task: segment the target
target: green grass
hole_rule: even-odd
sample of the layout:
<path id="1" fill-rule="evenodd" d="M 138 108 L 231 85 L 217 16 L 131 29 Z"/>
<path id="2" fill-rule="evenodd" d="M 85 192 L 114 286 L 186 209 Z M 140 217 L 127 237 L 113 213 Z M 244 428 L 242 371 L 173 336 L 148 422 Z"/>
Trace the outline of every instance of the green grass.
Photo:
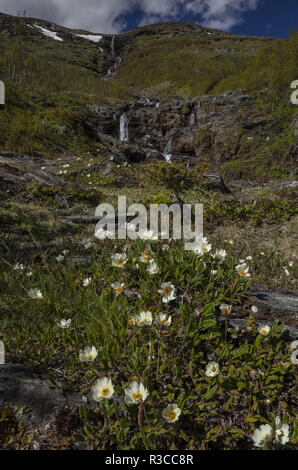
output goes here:
<path id="1" fill-rule="evenodd" d="M 250 308 L 244 299 L 253 278 L 242 279 L 235 271 L 240 256 L 248 255 L 227 244 L 223 245 L 229 254 L 220 266 L 208 253 L 201 258 L 184 250 L 177 243 L 171 243 L 166 251 L 160 243 L 150 244 L 160 271 L 157 275 L 149 275 L 139 257 L 147 244 L 140 241 L 129 245 L 127 249 L 128 261 L 122 269 L 111 266 L 111 254 L 123 251 L 123 245 L 110 241 L 97 241 L 95 245 L 87 250 L 74 244 L 40 253 L 40 264 L 24 264 L 24 271 L 13 270 L 13 263 L 2 260 L 1 315 L 0 327 L 7 350 L 8 361 L 30 364 L 38 371 L 50 378 L 54 385 L 86 396 L 97 379 L 103 376 L 111 377 L 116 391 L 111 400 L 98 403 L 95 414 L 82 405 L 75 438 L 86 442 L 91 448 L 106 449 L 241 449 L 252 449 L 251 436 L 255 428 L 264 423 L 273 423 L 276 414 L 282 414 L 282 420 L 290 425 L 291 437 L 285 448 L 294 448 L 297 438 L 295 383 L 298 371 L 291 362 L 288 348 L 281 338 L 283 326 L 275 323 L 267 337 L 258 334 Z M 247 313 L 249 331 L 245 328 L 234 338 L 226 323 L 219 321 L 219 305 L 224 301 Z M 137 405 L 129 406 L 123 402 L 124 389 L 132 379 L 140 381 L 150 390 L 141 412 Z M 154 320 L 160 311 L 172 316 L 172 325 L 161 327 L 154 322 L 151 326 L 131 325 L 129 320 L 143 310 L 151 310 Z M 161 410 L 170 403 L 176 403 L 183 411 L 177 423 L 170 425 L 162 418 Z M 174 283 L 177 299 L 165 305 L 157 291 L 162 283 L 167 281 Z M 253 276 L 261 269 L 273 274 L 282 268 L 267 255 L 262 264 L 250 262 Z M 99 352 L 94 362 L 84 363 L 79 362 L 79 351 L 92 344 Z M 116 281 L 124 282 L 126 288 L 141 295 L 130 298 L 124 293 L 116 297 L 110 285 Z M 205 376 L 206 365 L 211 361 L 219 362 L 220 372 L 215 378 Z M 68 262 L 70 256 L 87 253 L 91 258 L 78 266 Z M 33 300 L 26 293 L 31 288 L 40 288 L 44 299 Z M 56 323 L 64 318 L 72 320 L 70 329 L 60 329 Z M 55 258 L 65 248 L 71 251 L 59 264 Z M 67 448 L 74 437 L 72 434 L 61 446 Z M 91 285 L 83 287 L 83 279 L 92 277 Z M 137 412 L 142 413 L 142 425 L 137 417 Z M 216 275 L 210 274 L 213 269 L 218 271 Z"/>

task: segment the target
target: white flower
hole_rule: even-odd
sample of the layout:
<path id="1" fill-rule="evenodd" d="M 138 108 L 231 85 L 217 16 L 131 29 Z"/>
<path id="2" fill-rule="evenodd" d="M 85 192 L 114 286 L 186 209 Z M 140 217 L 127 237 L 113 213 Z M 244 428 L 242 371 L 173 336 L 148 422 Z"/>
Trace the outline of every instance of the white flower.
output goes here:
<path id="1" fill-rule="evenodd" d="M 125 394 L 125 401 L 128 405 L 137 404 L 141 402 L 141 401 L 145 401 L 149 394 L 148 390 L 147 390 L 141 382 L 132 381 L 129 386 L 129 387 L 124 390 Z"/>
<path id="2" fill-rule="evenodd" d="M 287 277 L 288 275 L 289 277 L 290 273 L 287 268 L 284 267 L 284 271 Z"/>
<path id="3" fill-rule="evenodd" d="M 149 265 L 146 270 L 147 272 L 151 275 L 157 274 L 159 272 L 159 268 L 155 262 L 155 261 L 151 260 L 153 261 L 150 261 Z"/>
<path id="4" fill-rule="evenodd" d="M 93 386 L 91 390 L 92 392 L 92 399 L 98 402 L 104 399 L 110 399 L 114 393 L 114 387 L 113 387 L 111 379 L 106 377 L 105 377 L 98 379 Z"/>
<path id="5" fill-rule="evenodd" d="M 169 245 L 164 244 L 162 247 L 162 251 L 168 251 L 169 249 Z"/>
<path id="6" fill-rule="evenodd" d="M 63 250 L 62 253 L 63 255 L 67 255 L 69 252 L 69 250 Z"/>
<path id="7" fill-rule="evenodd" d="M 253 442 L 256 447 L 265 447 L 267 443 L 268 443 L 272 440 L 273 436 L 273 429 L 271 425 L 267 424 L 266 425 L 262 425 L 253 432 L 252 438 Z"/>
<path id="8" fill-rule="evenodd" d="M 200 256 L 206 253 L 210 252 L 210 251 L 212 248 L 212 246 L 208 241 L 206 237 L 205 237 L 198 241 L 196 242 L 193 247 L 192 250 L 196 254 Z"/>
<path id="9" fill-rule="evenodd" d="M 14 271 L 15 270 L 23 271 L 24 270 L 24 266 L 22 264 L 16 263 L 13 267 Z"/>
<path id="10" fill-rule="evenodd" d="M 216 275 L 218 271 L 219 270 L 211 270 L 211 275 Z"/>
<path id="11" fill-rule="evenodd" d="M 90 277 L 86 278 L 83 280 L 83 286 L 85 287 L 90 286 L 88 285 L 92 282 L 92 278 Z"/>
<path id="12" fill-rule="evenodd" d="M 31 289 L 28 291 L 28 295 L 33 299 L 42 299 L 43 297 L 42 292 L 38 289 L 34 288 L 36 289 Z"/>
<path id="13" fill-rule="evenodd" d="M 58 326 L 63 329 L 68 328 L 70 325 L 72 320 L 70 319 L 67 320 L 63 319 L 61 320 L 59 320 L 61 321 L 57 323 Z"/>
<path id="14" fill-rule="evenodd" d="M 97 358 L 98 352 L 94 346 L 91 347 L 85 347 L 85 349 L 80 351 L 79 356 L 79 360 L 82 362 L 88 362 L 92 361 Z"/>
<path id="15" fill-rule="evenodd" d="M 60 255 L 56 257 L 56 261 L 58 262 L 62 262 L 64 260 L 64 256 L 62 255 Z"/>
<path id="16" fill-rule="evenodd" d="M 215 362 L 209 362 L 206 367 L 206 375 L 209 377 L 213 377 L 218 375 L 220 371 L 219 364 Z"/>
<path id="17" fill-rule="evenodd" d="M 231 305 L 224 303 L 219 306 L 219 307 L 221 311 L 222 315 L 226 316 L 230 314 L 232 310 L 232 305 Z"/>
<path id="18" fill-rule="evenodd" d="M 111 284 L 111 286 L 113 289 L 116 295 L 117 296 L 124 292 L 125 286 L 125 284 L 123 283 L 121 283 L 117 281 L 117 282 Z"/>
<path id="19" fill-rule="evenodd" d="M 170 404 L 165 408 L 163 409 L 162 414 L 163 418 L 167 421 L 172 423 L 177 421 L 178 420 L 181 413 L 181 409 L 175 404 Z"/>
<path id="20" fill-rule="evenodd" d="M 248 261 L 252 261 L 253 257 L 252 259 L 252 256 L 247 256 L 245 259 Z"/>
<path id="21" fill-rule="evenodd" d="M 297 365 L 298 363 L 298 349 L 297 349 L 293 351 L 290 358 L 292 363 L 292 364 Z"/>
<path id="22" fill-rule="evenodd" d="M 217 249 L 213 255 L 210 255 L 215 259 L 219 261 L 220 263 L 224 261 L 225 257 L 227 256 L 227 252 L 225 250 L 221 249 L 218 250 Z"/>
<path id="23" fill-rule="evenodd" d="M 291 342 L 290 346 L 289 346 L 291 350 L 293 350 L 298 349 L 298 340 L 294 340 L 296 341 Z"/>
<path id="24" fill-rule="evenodd" d="M 253 313 L 257 313 L 258 311 L 258 307 L 254 305 L 251 307 L 251 309 Z"/>
<path id="25" fill-rule="evenodd" d="M 261 335 L 266 336 L 269 334 L 271 328 L 269 328 L 271 327 L 267 325 L 263 325 L 258 328 L 258 331 Z"/>
<path id="26" fill-rule="evenodd" d="M 240 276 L 243 277 L 249 277 L 252 275 L 249 272 L 249 268 L 247 264 L 246 263 L 235 266 L 235 269 Z"/>
<path id="27" fill-rule="evenodd" d="M 140 261 L 144 263 L 150 263 L 155 260 L 154 259 L 152 255 L 152 250 L 151 252 L 150 248 L 146 248 L 142 254 L 139 258 L 139 262 Z"/>
<path id="28" fill-rule="evenodd" d="M 164 326 L 170 326 L 171 322 L 172 322 L 172 317 L 170 316 L 165 315 L 167 314 L 160 313 L 157 318 L 158 323 Z"/>
<path id="29" fill-rule="evenodd" d="M 120 254 L 118 253 L 116 254 L 111 256 L 112 262 L 112 266 L 122 268 L 126 263 L 128 259 L 127 260 L 127 255 L 124 253 Z"/>
<path id="30" fill-rule="evenodd" d="M 162 301 L 165 303 L 167 303 L 171 301 L 176 299 L 175 291 L 175 287 L 169 282 L 164 282 L 166 283 L 161 284 L 161 289 L 157 291 L 163 296 Z"/>
<path id="31" fill-rule="evenodd" d="M 289 267 L 293 267 L 293 263 L 294 264 L 291 260 L 288 264 Z"/>
<path id="32" fill-rule="evenodd" d="M 152 315 L 153 314 L 149 311 L 141 311 L 139 315 L 135 317 L 136 321 L 138 325 L 151 325 L 153 320 Z"/>
<path id="33" fill-rule="evenodd" d="M 26 275 L 27 277 L 31 277 L 33 274 L 33 272 L 31 271 L 27 272 Z"/>
<path id="34" fill-rule="evenodd" d="M 283 445 L 289 442 L 289 425 L 287 424 L 282 424 L 280 417 L 277 416 L 275 420 L 275 425 L 276 423 L 275 430 L 275 440 L 279 443 Z"/>

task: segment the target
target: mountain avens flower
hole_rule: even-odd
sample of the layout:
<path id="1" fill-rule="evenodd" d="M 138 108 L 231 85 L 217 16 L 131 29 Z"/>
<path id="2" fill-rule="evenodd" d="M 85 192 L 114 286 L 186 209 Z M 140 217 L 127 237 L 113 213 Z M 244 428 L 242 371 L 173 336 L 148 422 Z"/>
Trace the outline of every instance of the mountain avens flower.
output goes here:
<path id="1" fill-rule="evenodd" d="M 251 277 L 251 274 L 249 272 L 249 266 L 245 263 L 238 265 L 235 268 L 235 269 L 240 276 L 243 277 Z"/>
<path id="2" fill-rule="evenodd" d="M 218 260 L 218 262 L 222 263 L 227 255 L 227 252 L 223 249 L 218 249 L 218 251 L 217 249 L 213 255 L 210 255 L 216 260 Z"/>
<path id="3" fill-rule="evenodd" d="M 69 328 L 70 325 L 72 320 L 70 319 L 67 320 L 63 319 L 61 320 L 56 324 L 61 328 L 64 329 Z"/>
<path id="4" fill-rule="evenodd" d="M 159 268 L 155 262 L 154 261 L 150 261 L 149 265 L 146 270 L 146 271 L 151 275 L 157 274 L 159 272 Z"/>
<path id="5" fill-rule="evenodd" d="M 116 254 L 111 256 L 112 262 L 112 266 L 120 268 L 124 267 L 128 259 L 126 254 L 124 253 L 118 253 Z"/>
<path id="6" fill-rule="evenodd" d="M 129 387 L 124 390 L 125 394 L 125 402 L 129 405 L 138 404 L 143 401 L 144 402 L 150 393 L 148 391 L 141 382 L 133 381 L 129 384 Z"/>
<path id="7" fill-rule="evenodd" d="M 91 347 L 85 347 L 85 349 L 80 351 L 79 356 L 79 360 L 82 362 L 90 362 L 96 359 L 98 353 L 97 349 L 93 346 Z"/>
<path id="8" fill-rule="evenodd" d="M 163 296 L 162 301 L 165 303 L 167 303 L 171 301 L 176 299 L 175 290 L 175 289 L 174 285 L 169 282 L 164 282 L 166 283 L 161 284 L 161 289 L 157 292 Z"/>
<path id="9" fill-rule="evenodd" d="M 146 325 L 148 326 L 152 324 L 153 319 L 152 317 L 152 313 L 149 311 L 141 311 L 139 315 L 135 317 L 136 319 L 136 323 L 141 326 Z"/>
<path id="10" fill-rule="evenodd" d="M 30 289 L 28 292 L 29 297 L 31 297 L 33 299 L 43 299 L 43 297 L 42 292 L 38 289 L 34 288 L 36 289 Z"/>
<path id="11" fill-rule="evenodd" d="M 92 399 L 98 402 L 104 399 L 110 399 L 114 393 L 114 387 L 113 387 L 111 379 L 107 377 L 102 377 L 96 381 L 91 390 L 92 392 Z"/>
<path id="12" fill-rule="evenodd" d="M 288 441 L 289 443 L 289 425 L 287 424 L 283 424 L 279 416 L 277 416 L 275 420 L 275 432 L 274 430 L 275 438 L 276 442 L 280 444 L 285 445 Z"/>
<path id="13" fill-rule="evenodd" d="M 157 321 L 160 325 L 165 326 L 170 326 L 172 321 L 172 317 L 170 316 L 165 315 L 167 314 L 160 313 L 157 317 Z"/>
<path id="14" fill-rule="evenodd" d="M 167 421 L 171 423 L 175 422 L 178 420 L 181 413 L 181 409 L 175 404 L 170 404 L 165 408 L 163 409 L 162 414 L 163 418 Z"/>
<path id="15" fill-rule="evenodd" d="M 255 447 L 264 447 L 273 440 L 273 429 L 271 425 L 267 424 L 264 425 L 261 425 L 259 429 L 258 427 L 254 432 L 252 436 L 252 439 Z"/>
<path id="16" fill-rule="evenodd" d="M 117 281 L 117 282 L 111 284 L 112 289 L 113 289 L 116 296 L 117 296 L 124 292 L 125 286 L 125 284 L 123 283 L 121 283 Z"/>
<path id="17" fill-rule="evenodd" d="M 222 303 L 219 307 L 223 316 L 226 316 L 230 315 L 230 314 L 232 310 L 232 305 L 226 304 L 227 303 Z"/>
<path id="18" fill-rule="evenodd" d="M 206 375 L 209 377 L 214 377 L 218 375 L 220 371 L 219 364 L 215 362 L 209 362 L 206 367 Z"/>
<path id="19" fill-rule="evenodd" d="M 261 335 L 266 336 L 269 334 L 270 330 L 271 329 L 269 325 L 263 325 L 258 328 L 258 331 Z"/>
<path id="20" fill-rule="evenodd" d="M 200 240 L 201 241 L 196 242 L 192 249 L 192 250 L 196 255 L 200 256 L 211 251 L 212 247 L 212 246 L 208 241 L 206 237 L 205 237 Z"/>
<path id="21" fill-rule="evenodd" d="M 89 278 L 85 278 L 83 281 L 83 286 L 85 287 L 89 286 L 90 282 L 91 284 L 92 279 L 90 276 Z"/>
<path id="22" fill-rule="evenodd" d="M 154 260 L 152 250 L 151 252 L 150 248 L 146 248 L 143 252 L 139 258 L 139 261 L 145 263 L 150 263 Z"/>

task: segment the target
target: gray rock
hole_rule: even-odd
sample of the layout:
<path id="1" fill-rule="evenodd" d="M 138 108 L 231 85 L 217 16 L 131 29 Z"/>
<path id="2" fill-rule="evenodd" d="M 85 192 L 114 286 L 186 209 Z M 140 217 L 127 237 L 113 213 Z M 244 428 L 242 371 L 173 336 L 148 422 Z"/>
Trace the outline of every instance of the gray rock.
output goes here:
<path id="1" fill-rule="evenodd" d="M 274 191 L 280 191 L 286 189 L 294 189 L 298 188 L 298 181 L 296 180 L 297 181 L 292 181 L 282 182 L 271 187 L 270 189 Z"/>
<path id="2" fill-rule="evenodd" d="M 54 423 L 56 415 L 61 411 L 69 407 L 73 409 L 82 404 L 82 399 L 79 394 L 65 392 L 61 389 L 54 388 L 49 381 L 41 379 L 32 373 L 29 368 L 18 364 L 8 364 L 4 365 L 0 365 L 0 404 L 16 410 L 20 407 L 29 407 L 30 413 L 27 417 L 29 425 L 37 429 L 47 429 Z"/>

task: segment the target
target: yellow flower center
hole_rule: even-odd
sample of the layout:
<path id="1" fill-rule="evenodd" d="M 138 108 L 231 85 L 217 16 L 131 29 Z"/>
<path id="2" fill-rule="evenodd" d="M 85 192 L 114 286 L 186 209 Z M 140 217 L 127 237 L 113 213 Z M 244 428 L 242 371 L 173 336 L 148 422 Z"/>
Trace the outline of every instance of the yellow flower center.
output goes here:
<path id="1" fill-rule="evenodd" d="M 166 287 L 165 289 L 164 287 L 163 293 L 165 297 L 166 297 L 170 296 L 172 291 L 170 287 Z"/>
<path id="2" fill-rule="evenodd" d="M 175 420 L 176 416 L 176 412 L 172 410 L 168 410 L 166 415 L 168 419 L 172 421 Z"/>
<path id="3" fill-rule="evenodd" d="M 143 398 L 143 395 L 139 392 L 134 392 L 132 395 L 132 400 L 135 401 L 136 401 Z"/>
<path id="4" fill-rule="evenodd" d="M 107 387 L 103 387 L 101 391 L 101 395 L 105 397 L 109 395 L 110 391 L 110 387 L 106 386 Z"/>
<path id="5" fill-rule="evenodd" d="M 211 369 L 212 372 L 215 373 L 217 372 L 217 368 L 214 366 L 212 366 Z"/>
<path id="6" fill-rule="evenodd" d="M 94 356 L 92 352 L 88 353 L 86 353 L 85 356 L 87 358 L 93 358 Z"/>
<path id="7" fill-rule="evenodd" d="M 247 271 L 243 269 L 239 269 L 239 271 L 238 271 L 240 275 L 245 276 L 247 273 Z"/>
<path id="8" fill-rule="evenodd" d="M 123 292 L 124 288 L 121 286 L 117 286 L 115 289 L 116 293 L 120 293 L 119 294 Z"/>
<path id="9" fill-rule="evenodd" d="M 115 262 L 115 264 L 119 265 L 123 265 L 124 264 L 124 260 L 122 259 L 116 259 Z"/>
<path id="10" fill-rule="evenodd" d="M 151 258 L 150 254 L 145 254 L 144 252 L 143 257 L 144 262 L 148 263 L 150 262 L 152 258 Z"/>

